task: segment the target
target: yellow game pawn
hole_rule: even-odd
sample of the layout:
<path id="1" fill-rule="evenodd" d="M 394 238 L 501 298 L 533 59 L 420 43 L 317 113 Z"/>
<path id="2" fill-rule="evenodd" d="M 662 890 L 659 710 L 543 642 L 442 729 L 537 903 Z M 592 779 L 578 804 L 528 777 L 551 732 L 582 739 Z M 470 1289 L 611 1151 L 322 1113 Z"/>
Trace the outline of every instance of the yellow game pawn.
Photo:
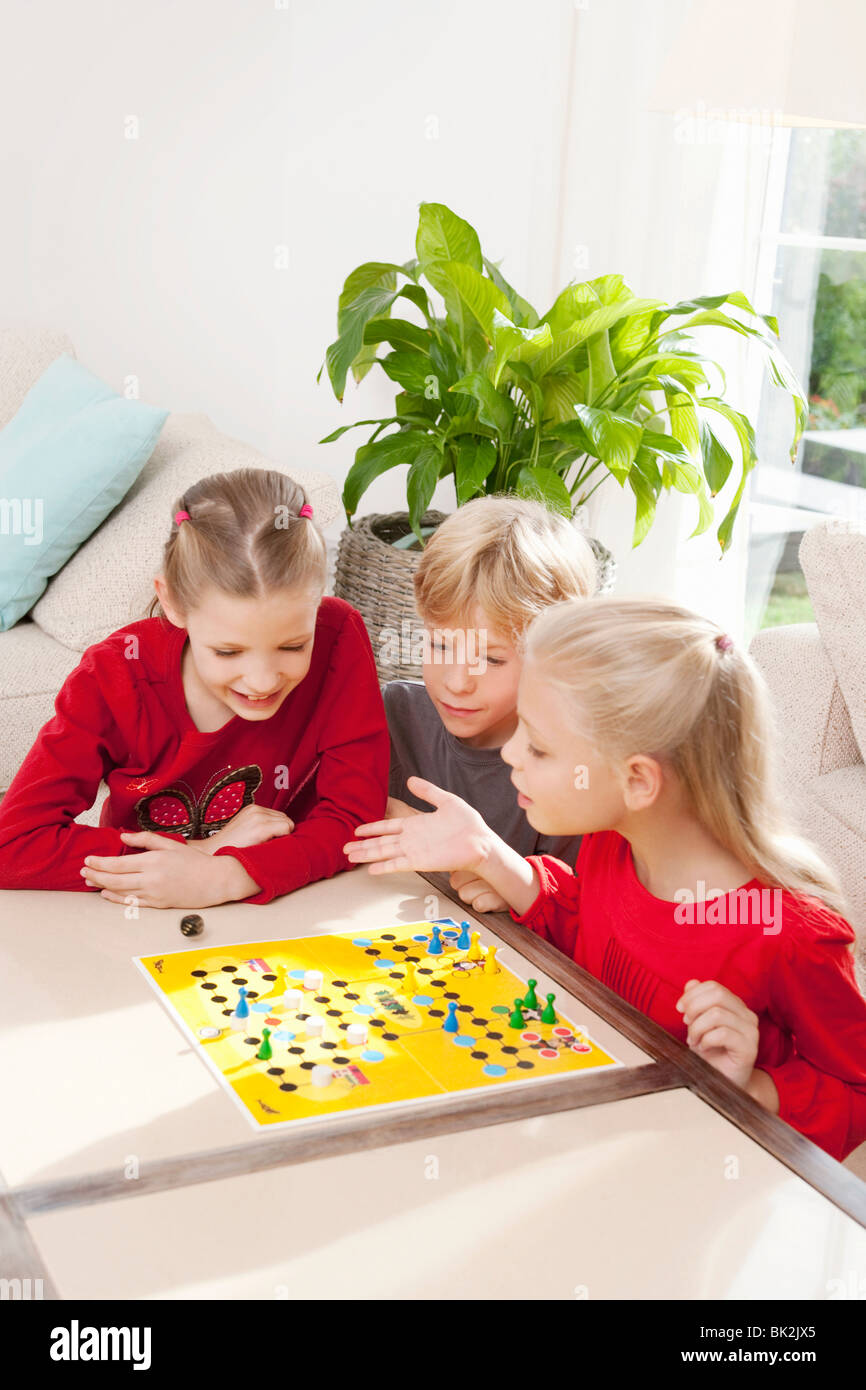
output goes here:
<path id="1" fill-rule="evenodd" d="M 414 962 L 409 961 L 406 965 L 403 981 L 403 995 L 411 1001 L 419 991 Z"/>
<path id="2" fill-rule="evenodd" d="M 469 961 L 479 961 L 483 959 L 482 950 L 480 946 L 480 934 L 477 930 L 471 933 L 471 945 L 466 958 Z"/>
<path id="3" fill-rule="evenodd" d="M 494 975 L 500 972 L 500 967 L 496 958 L 497 946 L 492 945 L 487 948 L 484 959 L 483 973 L 489 975 Z"/>

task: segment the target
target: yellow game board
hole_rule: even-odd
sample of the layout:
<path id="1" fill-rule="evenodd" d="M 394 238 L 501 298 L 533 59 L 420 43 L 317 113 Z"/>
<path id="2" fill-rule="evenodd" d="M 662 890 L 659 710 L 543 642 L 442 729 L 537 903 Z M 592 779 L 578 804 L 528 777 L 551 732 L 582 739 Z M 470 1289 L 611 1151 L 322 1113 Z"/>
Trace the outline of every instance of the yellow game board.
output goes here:
<path id="1" fill-rule="evenodd" d="M 491 974 L 476 932 L 469 950 L 457 948 L 459 925 L 446 919 L 367 931 L 205 948 L 134 958 L 178 1023 L 255 1127 L 276 1125 L 362 1107 L 394 1104 L 428 1096 L 536 1081 L 573 1072 L 623 1065 L 558 1011 L 554 1023 L 540 1021 L 547 999 L 539 992 L 537 1008 L 523 1008 L 524 1027 L 511 1026 L 515 1000 L 527 998 L 528 984 L 503 967 Z M 235 1014 L 243 990 L 249 1013 L 245 1019 Z M 416 989 L 405 989 L 406 966 L 414 969 Z M 429 954 L 434 925 L 443 953 Z M 458 1032 L 446 1031 L 444 1023 L 456 1021 Z M 322 982 L 307 976 L 310 971 L 321 972 Z M 359 1025 L 367 1039 L 355 1042 Z"/>

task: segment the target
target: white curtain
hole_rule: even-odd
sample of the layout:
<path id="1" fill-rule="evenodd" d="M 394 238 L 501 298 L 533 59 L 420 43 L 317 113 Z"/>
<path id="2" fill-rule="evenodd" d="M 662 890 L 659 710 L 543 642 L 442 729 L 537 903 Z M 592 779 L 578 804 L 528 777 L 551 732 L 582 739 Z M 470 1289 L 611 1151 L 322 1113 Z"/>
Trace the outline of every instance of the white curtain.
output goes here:
<path id="1" fill-rule="evenodd" d="M 571 55 L 562 102 L 564 154 L 558 236 L 559 256 L 552 270 L 551 290 L 569 280 L 620 271 L 636 294 L 670 300 L 736 289 L 754 294 L 772 132 L 765 128 L 710 119 L 700 106 L 679 110 L 675 90 L 667 93 L 666 111 L 655 111 L 659 73 L 692 8 L 690 0 L 660 0 L 649 6 L 641 0 L 580 0 L 562 7 Z M 722 560 L 714 528 L 700 537 L 688 539 L 697 519 L 695 500 L 674 493 L 661 496 L 654 528 L 639 548 L 631 550 L 634 497 L 610 478 L 589 502 L 589 529 L 615 553 L 619 565 L 618 592 L 660 594 L 707 613 L 739 639 L 743 636 L 748 511 L 743 503 L 731 547 Z M 704 345 L 726 367 L 728 400 L 754 417 L 758 409 L 761 362 L 746 354 L 721 330 L 705 330 Z M 733 476 L 715 504 L 720 522 L 738 480 Z"/>

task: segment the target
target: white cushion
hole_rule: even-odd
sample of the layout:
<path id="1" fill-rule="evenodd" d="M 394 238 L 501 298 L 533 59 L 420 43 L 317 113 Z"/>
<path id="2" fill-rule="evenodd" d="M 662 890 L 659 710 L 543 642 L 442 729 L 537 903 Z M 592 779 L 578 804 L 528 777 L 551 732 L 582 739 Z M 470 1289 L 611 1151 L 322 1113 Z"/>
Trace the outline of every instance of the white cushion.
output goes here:
<path id="1" fill-rule="evenodd" d="M 844 696 L 861 757 L 866 759 L 866 530 L 836 519 L 829 519 L 806 533 L 800 546 L 799 557 L 815 613 L 820 636 L 835 670 L 839 686 Z"/>
<path id="2" fill-rule="evenodd" d="M 0 795 L 7 789 L 42 726 L 53 716 L 55 696 L 66 678 L 78 663 L 79 655 L 55 642 L 30 621 L 26 619 L 7 632 L 0 633 Z"/>
<path id="3" fill-rule="evenodd" d="M 4 427 L 17 412 L 27 393 L 52 362 L 65 353 L 74 358 L 76 354 L 70 339 L 63 333 L 48 329 L 14 327 L 4 324 L 0 329 L 0 430 Z"/>
<path id="4" fill-rule="evenodd" d="M 822 807 L 863 842 L 859 865 L 866 889 L 866 878 L 862 873 L 866 858 L 866 766 L 859 764 L 854 766 L 837 770 L 812 779 L 808 785 L 815 798 Z"/>
<path id="5" fill-rule="evenodd" d="M 280 467 L 250 446 L 220 433 L 205 415 L 170 414 L 153 454 L 125 498 L 54 579 L 32 613 L 42 630 L 77 653 L 129 622 L 143 616 L 153 594 L 153 577 L 158 573 L 164 544 L 170 532 L 173 503 L 195 482 L 208 475 L 246 467 L 271 469 Z M 338 484 L 324 472 L 283 468 L 305 489 L 313 505 L 316 522 L 324 528 L 341 512 Z"/>

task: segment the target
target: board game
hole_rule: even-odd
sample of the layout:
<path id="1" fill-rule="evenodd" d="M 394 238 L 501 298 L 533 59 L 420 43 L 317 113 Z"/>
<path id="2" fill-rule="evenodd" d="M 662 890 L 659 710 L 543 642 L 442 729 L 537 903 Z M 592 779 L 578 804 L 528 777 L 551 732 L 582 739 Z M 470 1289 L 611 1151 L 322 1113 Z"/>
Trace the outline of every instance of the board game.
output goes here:
<path id="1" fill-rule="evenodd" d="M 444 919 L 365 931 L 194 949 L 134 958 L 175 1020 L 254 1127 L 276 1126 L 363 1107 L 394 1105 L 436 1095 L 531 1083 L 568 1073 L 623 1066 L 577 1025 L 555 1009 L 555 995 L 536 995 L 535 980 L 522 981 L 496 960 L 496 946 L 483 947 L 468 925 Z"/>

